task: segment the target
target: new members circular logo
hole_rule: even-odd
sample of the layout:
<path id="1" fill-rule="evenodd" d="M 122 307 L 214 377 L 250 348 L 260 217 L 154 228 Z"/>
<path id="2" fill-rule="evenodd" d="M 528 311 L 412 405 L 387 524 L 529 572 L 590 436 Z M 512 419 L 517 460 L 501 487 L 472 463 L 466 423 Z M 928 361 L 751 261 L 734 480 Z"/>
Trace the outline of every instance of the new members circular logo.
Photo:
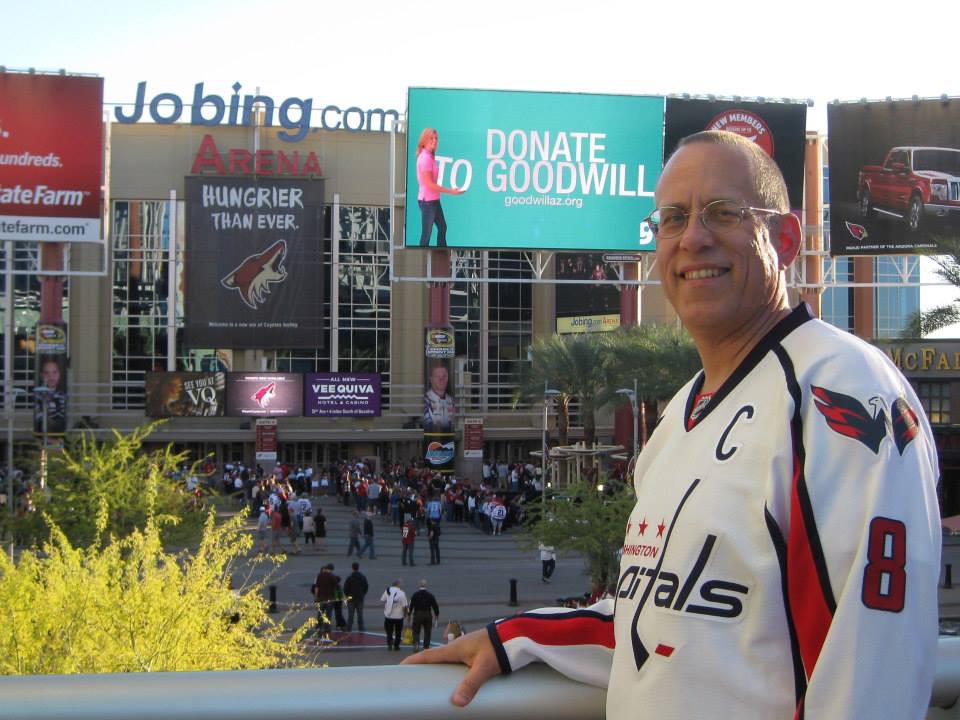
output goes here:
<path id="1" fill-rule="evenodd" d="M 774 157 L 774 141 L 773 134 L 766 122 L 759 116 L 751 111 L 742 109 L 729 109 L 718 114 L 707 125 L 706 130 L 721 130 L 735 133 L 748 139 L 757 144 L 770 156 Z"/>

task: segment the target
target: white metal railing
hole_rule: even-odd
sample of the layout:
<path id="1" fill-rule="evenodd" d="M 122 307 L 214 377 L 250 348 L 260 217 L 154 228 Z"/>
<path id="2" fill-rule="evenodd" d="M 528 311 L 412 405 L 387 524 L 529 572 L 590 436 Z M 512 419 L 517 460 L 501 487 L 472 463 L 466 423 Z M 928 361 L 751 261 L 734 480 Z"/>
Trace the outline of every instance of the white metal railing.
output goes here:
<path id="1" fill-rule="evenodd" d="M 512 675 L 492 679 L 465 710 L 452 707 L 449 697 L 467 669 L 453 665 L 420 665 L 221 672 L 169 673 L 138 673 L 111 675 L 11 676 L 0 678 L 0 717 L 21 720 L 230 720 L 260 720 L 267 717 L 288 720 L 314 720 L 325 718 L 360 720 L 432 720 L 441 718 L 557 720 L 603 720 L 605 691 L 566 679 L 543 665 L 532 666 Z M 960 638 L 940 638 L 937 671 L 927 720 L 960 720 Z"/>

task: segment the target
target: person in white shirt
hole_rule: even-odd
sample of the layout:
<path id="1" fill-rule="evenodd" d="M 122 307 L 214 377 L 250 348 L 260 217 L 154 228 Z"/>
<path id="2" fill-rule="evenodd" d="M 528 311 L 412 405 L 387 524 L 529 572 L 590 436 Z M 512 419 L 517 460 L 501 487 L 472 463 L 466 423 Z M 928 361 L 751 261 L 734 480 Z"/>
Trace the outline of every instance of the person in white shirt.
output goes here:
<path id="1" fill-rule="evenodd" d="M 402 588 L 403 581 L 398 577 L 382 594 L 380 599 L 384 604 L 385 628 L 387 649 L 399 651 L 400 647 L 403 623 L 408 605 L 408 600 Z"/>

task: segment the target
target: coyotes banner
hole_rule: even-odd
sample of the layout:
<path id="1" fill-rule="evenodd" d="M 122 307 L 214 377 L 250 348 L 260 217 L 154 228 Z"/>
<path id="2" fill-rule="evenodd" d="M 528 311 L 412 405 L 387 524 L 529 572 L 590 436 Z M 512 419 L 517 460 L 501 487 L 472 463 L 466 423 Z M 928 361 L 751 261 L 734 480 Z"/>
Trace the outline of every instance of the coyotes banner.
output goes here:
<path id="1" fill-rule="evenodd" d="M 285 178 L 190 177 L 185 180 L 187 207 L 185 318 L 185 338 L 187 346 L 209 348 L 259 348 L 322 347 L 324 266 L 322 227 L 323 181 Z"/>

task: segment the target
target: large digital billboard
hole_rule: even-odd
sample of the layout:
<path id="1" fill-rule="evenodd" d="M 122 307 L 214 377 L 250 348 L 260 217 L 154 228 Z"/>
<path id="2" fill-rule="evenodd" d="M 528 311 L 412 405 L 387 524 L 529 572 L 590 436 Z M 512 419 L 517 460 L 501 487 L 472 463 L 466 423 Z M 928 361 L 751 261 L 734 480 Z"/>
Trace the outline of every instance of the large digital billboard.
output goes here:
<path id="1" fill-rule="evenodd" d="M 225 400 L 226 376 L 224 372 L 147 372 L 145 386 L 146 400 L 146 415 L 153 418 L 174 417 L 219 417 L 225 415 Z"/>
<path id="2" fill-rule="evenodd" d="M 662 164 L 664 98 L 656 97 L 420 88 L 410 88 L 408 98 L 406 247 L 431 247 L 574 250 L 654 250 L 654 240 L 643 220 L 653 208 L 653 192 Z M 436 186 L 464 194 L 441 193 L 437 207 Z M 437 131 L 436 148 L 429 141 L 429 130 Z"/>
<path id="3" fill-rule="evenodd" d="M 227 374 L 227 415 L 233 417 L 282 417 L 297 417 L 303 415 L 303 375 L 288 373 L 249 373 L 235 372 Z"/>
<path id="4" fill-rule="evenodd" d="M 380 375 L 376 373 L 306 373 L 304 385 L 304 417 L 322 417 L 345 416 L 364 417 L 381 416 L 381 388 Z"/>
<path id="5" fill-rule="evenodd" d="M 763 149 L 777 162 L 786 181 L 791 209 L 800 210 L 803 205 L 806 105 L 799 103 L 771 103 L 752 101 L 668 98 L 666 102 L 665 121 L 665 157 L 669 158 L 682 138 L 695 133 L 708 130 L 721 130 L 735 133 L 751 140 Z"/>
<path id="6" fill-rule="evenodd" d="M 327 270 L 323 261 L 322 214 L 324 181 L 287 178 L 187 177 L 186 182 L 187 233 L 186 242 L 185 341 L 189 347 L 256 348 L 323 347 L 323 288 Z"/>
<path id="7" fill-rule="evenodd" d="M 873 255 L 923 253 L 937 248 L 937 237 L 957 238 L 960 233 L 960 108 L 957 101 L 945 102 L 938 100 L 832 104 L 828 107 L 830 195 L 830 255 Z"/>
<path id="8" fill-rule="evenodd" d="M 0 239 L 69 242 L 100 242 L 101 198 L 103 162 L 102 78 L 0 72 Z"/>

